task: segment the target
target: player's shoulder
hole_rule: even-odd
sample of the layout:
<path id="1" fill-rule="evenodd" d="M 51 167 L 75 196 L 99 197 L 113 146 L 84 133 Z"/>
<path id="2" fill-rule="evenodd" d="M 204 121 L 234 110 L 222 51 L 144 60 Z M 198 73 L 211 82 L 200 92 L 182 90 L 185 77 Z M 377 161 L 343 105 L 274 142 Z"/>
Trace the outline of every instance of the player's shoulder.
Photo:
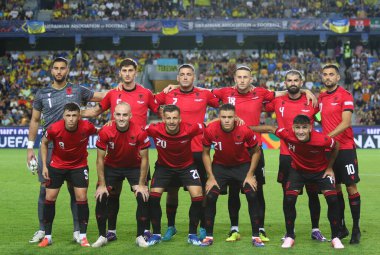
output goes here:
<path id="1" fill-rule="evenodd" d="M 210 90 L 196 87 L 194 87 L 193 92 L 196 93 L 206 95 L 211 95 L 212 93 Z"/>
<path id="2" fill-rule="evenodd" d="M 311 133 L 312 139 L 312 141 L 317 142 L 326 142 L 333 138 L 331 138 L 325 134 L 321 133 L 323 132 L 318 132 L 318 131 L 313 129 Z"/>
<path id="3" fill-rule="evenodd" d="M 147 93 L 152 94 L 152 91 L 149 89 L 144 87 L 142 84 L 137 83 L 135 84 L 136 86 L 136 91 L 143 92 Z"/>
<path id="4" fill-rule="evenodd" d="M 208 124 L 206 128 L 206 130 L 210 131 L 213 130 L 218 130 L 216 129 L 220 128 L 220 120 L 216 120 L 218 121 L 214 121 Z"/>
<path id="5" fill-rule="evenodd" d="M 347 96 L 352 96 L 352 95 L 349 91 L 345 89 L 341 86 L 339 86 L 337 90 L 340 94 Z"/>

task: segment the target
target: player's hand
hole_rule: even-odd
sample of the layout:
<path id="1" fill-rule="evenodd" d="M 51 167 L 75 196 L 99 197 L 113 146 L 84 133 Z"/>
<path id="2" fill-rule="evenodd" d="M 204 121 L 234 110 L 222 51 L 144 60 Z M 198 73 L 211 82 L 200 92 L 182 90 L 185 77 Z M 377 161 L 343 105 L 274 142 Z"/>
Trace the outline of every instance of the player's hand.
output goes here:
<path id="1" fill-rule="evenodd" d="M 112 125 L 114 121 L 112 120 L 108 121 L 108 122 L 103 125 L 105 126 L 112 126 Z"/>
<path id="2" fill-rule="evenodd" d="M 210 177 L 209 177 L 206 183 L 206 188 L 205 186 L 206 191 L 206 195 L 215 185 L 219 190 L 220 188 L 219 186 L 215 179 L 216 178 L 212 176 Z"/>
<path id="3" fill-rule="evenodd" d="M 137 194 L 140 193 L 142 195 L 144 203 L 145 202 L 147 202 L 149 197 L 149 191 L 147 186 L 145 185 L 137 185 L 135 189 L 135 195 L 137 198 Z"/>
<path id="4" fill-rule="evenodd" d="M 101 201 L 101 200 L 104 194 L 107 194 L 105 195 L 109 196 L 109 193 L 107 187 L 104 185 L 99 185 L 95 193 L 95 197 L 97 201 L 98 199 L 100 203 Z"/>
<path id="5" fill-rule="evenodd" d="M 318 105 L 318 100 L 312 92 L 308 90 L 304 90 L 307 100 L 307 105 L 309 105 L 311 101 L 313 107 L 317 107 Z"/>
<path id="6" fill-rule="evenodd" d="M 252 175 L 250 175 L 246 177 L 243 183 L 243 187 L 245 187 L 246 184 L 250 185 L 253 190 L 256 191 L 257 189 L 257 184 L 256 177 Z"/>
<path id="7" fill-rule="evenodd" d="M 35 154 L 33 149 L 27 149 L 27 166 L 29 170 L 30 170 L 33 175 L 36 173 L 37 169 L 37 162 Z"/>
<path id="8" fill-rule="evenodd" d="M 115 89 L 118 91 L 123 91 L 123 83 L 119 83 L 117 87 Z"/>
<path id="9" fill-rule="evenodd" d="M 333 181 L 335 178 L 334 172 L 332 168 L 327 168 L 325 171 L 324 176 L 323 174 L 323 178 L 328 178 L 328 177 L 332 178 Z"/>
<path id="10" fill-rule="evenodd" d="M 44 179 L 49 180 L 50 180 L 48 169 L 47 167 L 43 167 L 42 171 L 42 175 Z"/>
<path id="11" fill-rule="evenodd" d="M 237 116 L 236 115 L 235 120 L 237 124 L 237 126 L 241 126 L 246 124 L 245 123 L 244 120 L 240 118 Z"/>
<path id="12" fill-rule="evenodd" d="M 169 84 L 168 86 L 163 89 L 163 92 L 166 94 L 175 89 L 179 88 L 181 86 L 177 85 Z"/>

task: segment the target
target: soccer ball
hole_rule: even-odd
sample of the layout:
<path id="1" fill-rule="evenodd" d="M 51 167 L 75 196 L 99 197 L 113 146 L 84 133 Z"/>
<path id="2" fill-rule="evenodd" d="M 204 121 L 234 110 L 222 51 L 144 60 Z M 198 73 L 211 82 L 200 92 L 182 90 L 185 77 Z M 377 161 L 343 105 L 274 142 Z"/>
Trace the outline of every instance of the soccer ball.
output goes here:
<path id="1" fill-rule="evenodd" d="M 33 158 L 30 162 L 29 160 L 29 165 L 28 167 L 33 174 L 37 171 L 38 165 L 37 161 Z"/>

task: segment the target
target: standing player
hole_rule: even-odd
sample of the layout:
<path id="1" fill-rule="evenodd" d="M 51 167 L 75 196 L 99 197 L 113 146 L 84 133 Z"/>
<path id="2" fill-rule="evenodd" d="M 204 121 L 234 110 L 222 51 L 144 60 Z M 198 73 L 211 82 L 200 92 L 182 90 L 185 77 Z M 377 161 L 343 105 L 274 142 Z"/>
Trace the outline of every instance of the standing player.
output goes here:
<path id="1" fill-rule="evenodd" d="M 297 115 L 302 114 L 307 116 L 311 119 L 314 119 L 315 114 L 319 111 L 318 107 L 314 107 L 307 104 L 307 99 L 305 95 L 301 94 L 300 90 L 303 84 L 302 75 L 298 70 L 289 70 L 285 76 L 285 83 L 288 93 L 288 95 L 277 97 L 269 103 L 265 105 L 265 110 L 268 112 L 275 112 L 277 123 L 279 128 L 283 128 L 291 130 L 293 124 L 293 120 Z M 319 229 L 320 209 L 320 203 L 318 195 L 318 188 L 314 185 L 306 184 L 306 188 L 309 199 L 309 205 L 312 227 L 311 238 L 320 241 L 326 241 L 326 238 L 321 233 Z M 288 180 L 289 173 L 291 166 L 291 158 L 288 147 L 283 140 L 280 140 L 281 143 L 280 148 L 279 169 L 277 181 L 282 184 L 284 199 L 284 203 L 286 196 L 286 184 Z M 250 128 L 257 132 L 261 132 L 261 126 L 252 127 Z"/>
<path id="2" fill-rule="evenodd" d="M 322 68 L 322 80 L 327 90 L 326 92 L 320 94 L 319 99 L 319 106 L 321 113 L 321 117 L 323 133 L 335 138 L 340 144 L 340 149 L 337 158 L 333 167 L 336 176 L 338 197 L 339 201 L 341 215 L 342 229 L 340 235 L 341 239 L 349 235 L 344 219 L 344 214 L 345 204 L 340 183 L 345 183 L 348 196 L 353 222 L 352 234 L 350 244 L 357 244 L 360 242 L 361 234 L 359 225 L 361 201 L 360 195 L 358 191 L 357 184 L 360 180 L 359 175 L 359 170 L 353 133 L 351 125 L 351 120 L 354 107 L 354 101 L 352 96 L 349 92 L 338 85 L 340 78 L 338 66 L 333 65 L 327 65 Z"/>
<path id="3" fill-rule="evenodd" d="M 260 116 L 263 103 L 272 101 L 276 97 L 288 94 L 284 91 L 279 91 L 273 92 L 260 87 L 252 87 L 251 84 L 253 80 L 250 68 L 244 65 L 237 68 L 234 75 L 235 87 L 229 87 L 212 90 L 213 94 L 221 100 L 224 104 L 229 103 L 236 107 L 236 114 L 249 126 L 256 126 L 260 124 Z M 260 237 L 264 242 L 269 241 L 264 228 L 265 212 L 265 201 L 264 197 L 263 186 L 265 183 L 265 175 L 264 171 L 265 165 L 264 154 L 261 147 L 262 143 L 261 138 L 261 133 L 256 133 L 261 152 L 261 157 L 256 170 L 257 186 L 257 193 L 260 204 L 260 212 L 259 216 L 260 220 Z M 240 206 L 240 202 L 239 193 L 240 189 L 239 185 L 232 183 L 229 186 L 229 194 L 228 205 L 231 223 L 231 230 L 226 241 L 236 241 L 240 239 L 240 236 L 238 228 L 238 218 Z M 306 94 L 309 100 L 315 98 L 312 93 L 306 90 L 301 91 Z"/>
<path id="4" fill-rule="evenodd" d="M 96 216 L 99 233 L 99 238 L 91 247 L 101 247 L 107 243 L 106 232 L 106 224 L 108 212 L 107 207 L 109 193 L 113 193 L 113 186 L 121 186 L 120 184 L 126 177 L 136 196 L 137 204 L 136 216 L 137 226 L 137 233 L 136 244 L 141 247 L 148 247 L 143 235 L 148 217 L 148 204 L 147 204 L 149 193 L 146 185 L 146 181 L 149 165 L 148 150 L 150 143 L 146 133 L 140 126 L 131 121 L 132 115 L 130 105 L 122 101 L 115 107 L 113 115 L 115 120 L 115 124 L 108 126 L 104 126 L 99 132 L 97 144 L 97 159 L 98 187 L 96 193 Z"/>
<path id="5" fill-rule="evenodd" d="M 39 125 L 42 119 L 43 131 L 43 134 L 51 124 L 61 119 L 63 115 L 64 107 L 67 103 L 74 102 L 78 104 L 89 101 L 99 101 L 104 97 L 104 93 L 94 92 L 82 86 L 80 86 L 67 82 L 67 76 L 69 72 L 68 60 L 59 56 L 52 61 L 51 74 L 54 80 L 53 83 L 39 90 L 36 95 L 33 105 L 33 111 L 29 127 L 29 131 L 27 155 L 27 161 L 28 167 L 30 161 L 36 158 L 33 149 L 38 130 Z M 46 194 L 45 187 L 45 180 L 42 175 L 42 168 L 41 153 L 39 150 L 38 163 L 38 170 L 39 180 L 41 184 L 38 202 L 38 207 L 39 229 L 33 236 L 29 243 L 35 243 L 41 241 L 45 234 L 43 219 L 44 202 Z M 70 192 L 71 200 L 71 208 L 73 216 L 74 226 L 74 231 L 73 236 L 75 241 L 80 242 L 79 235 L 79 226 L 74 193 L 73 189 L 68 183 L 68 188 Z M 53 146 L 49 144 L 48 156 L 47 160 L 49 163 Z"/>
<path id="6" fill-rule="evenodd" d="M 155 171 L 151 183 L 151 190 L 149 200 L 150 219 L 152 223 L 153 231 L 153 235 L 148 241 L 148 245 L 155 245 L 161 241 L 161 220 L 162 214 L 160 202 L 162 194 L 167 187 L 174 181 L 180 182 L 183 186 L 187 187 L 191 197 L 191 204 L 189 212 L 189 228 L 188 243 L 195 245 L 200 245 L 200 241 L 196 234 L 202 208 L 203 196 L 201 182 L 191 151 L 191 143 L 192 139 L 203 132 L 203 124 L 199 123 L 195 124 L 181 123 L 180 110 L 176 105 L 166 105 L 163 109 L 163 122 L 147 126 L 146 130 L 149 136 L 153 137 L 158 153 L 158 159 L 155 166 Z"/>
<path id="7" fill-rule="evenodd" d="M 117 105 L 121 102 L 125 102 L 130 105 L 133 117 L 133 122 L 138 126 L 142 127 L 146 126 L 148 109 L 156 113 L 158 112 L 159 105 L 155 103 L 154 96 L 150 90 L 135 82 L 135 78 L 137 74 L 137 64 L 132 58 L 127 58 L 120 62 L 119 77 L 123 88 L 120 90 L 115 89 L 110 91 L 96 107 L 82 111 L 82 117 L 94 117 L 111 108 L 111 118 L 114 119 L 114 111 Z M 108 228 L 107 237 L 108 241 L 113 241 L 117 239 L 116 232 L 116 227 L 117 217 L 120 205 L 120 196 L 122 188 L 122 181 L 118 184 L 114 184 L 112 192 L 109 194 L 108 203 Z"/>
<path id="8" fill-rule="evenodd" d="M 43 176 L 46 181 L 46 195 L 43 216 L 45 228 L 45 236 L 39 244 L 40 247 L 46 247 L 52 244 L 52 226 L 55 215 L 55 203 L 61 187 L 64 181 L 68 179 L 74 188 L 75 198 L 77 206 L 79 226 L 80 228 L 80 246 L 90 246 L 87 240 L 86 234 L 89 215 L 89 209 L 87 199 L 87 193 L 89 173 L 89 169 L 87 163 L 87 148 L 89 136 L 97 133 L 97 130 L 91 122 L 84 120 L 80 120 L 80 107 L 75 103 L 67 103 L 64 108 L 63 119 L 51 125 L 46 132 L 42 139 L 41 146 L 43 172 Z M 49 140 L 53 142 L 53 149 L 50 163 L 47 160 Z"/>
<path id="9" fill-rule="evenodd" d="M 278 128 L 270 126 L 263 126 L 263 129 L 274 134 L 284 141 L 288 148 L 291 156 L 291 166 L 286 186 L 286 193 L 283 208 L 285 214 L 286 236 L 281 248 L 291 248 L 294 244 L 295 237 L 294 228 L 296 216 L 296 203 L 298 195 L 300 191 L 306 183 L 315 183 L 325 196 L 328 206 L 328 218 L 330 222 L 331 231 L 332 247 L 336 249 L 343 249 L 344 247 L 338 236 L 339 230 L 339 225 L 338 221 L 339 215 L 339 208 L 337 194 L 335 188 L 334 173 L 332 168 L 339 150 L 339 144 L 333 139 L 312 129 L 310 118 L 304 115 L 297 115 L 293 121 L 292 129 Z M 328 161 L 327 159 L 325 149 L 333 150 Z"/>
<path id="10" fill-rule="evenodd" d="M 210 91 L 194 87 L 195 75 L 195 68 L 190 64 L 182 64 L 178 69 L 177 81 L 180 83 L 179 87 L 167 93 L 162 92 L 156 95 L 155 98 L 158 104 L 163 105 L 171 104 L 176 105 L 181 109 L 181 117 L 184 122 L 191 123 L 203 123 L 207 107 L 207 106 L 216 107 L 220 106 L 218 100 Z M 168 191 L 166 207 L 166 211 L 168 220 L 168 228 L 162 239 L 164 241 L 170 240 L 176 233 L 175 222 L 175 218 L 178 205 L 178 194 L 179 186 L 174 184 L 175 187 L 171 187 L 167 189 Z M 197 170 L 198 170 L 203 187 L 207 179 L 201 156 L 202 152 L 201 135 L 197 135 L 191 142 L 191 148 Z M 205 235 L 204 222 L 204 216 L 201 217 L 200 232 L 200 239 L 203 239 Z"/>
<path id="11" fill-rule="evenodd" d="M 217 200 L 221 189 L 231 181 L 237 181 L 244 190 L 247 200 L 252 229 L 252 244 L 257 247 L 265 246 L 259 236 L 259 226 L 258 221 L 259 207 L 257 193 L 257 186 L 255 170 L 259 161 L 261 152 L 258 146 L 254 133 L 246 126 L 237 126 L 235 123 L 235 107 L 230 104 L 225 104 L 220 107 L 219 121 L 215 121 L 208 126 L 204 132 L 203 145 L 203 153 L 202 155 L 208 178 L 206 185 L 206 211 L 205 215 L 207 236 L 202 242 L 201 246 L 209 246 L 213 244 L 213 231 Z M 210 154 L 211 145 L 214 145 L 215 152 L 212 164 Z"/>

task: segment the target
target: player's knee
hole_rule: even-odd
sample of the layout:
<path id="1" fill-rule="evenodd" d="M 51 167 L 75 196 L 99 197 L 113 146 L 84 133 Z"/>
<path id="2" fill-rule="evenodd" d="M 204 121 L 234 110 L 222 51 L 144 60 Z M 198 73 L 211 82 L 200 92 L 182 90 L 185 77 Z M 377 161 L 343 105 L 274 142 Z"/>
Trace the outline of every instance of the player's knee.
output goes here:
<path id="1" fill-rule="evenodd" d="M 154 192 L 150 192 L 149 200 L 148 200 L 150 208 L 151 207 L 159 206 L 160 205 L 160 201 L 161 199 L 162 193 Z"/>
<path id="2" fill-rule="evenodd" d="M 319 189 L 317 185 L 309 184 L 311 185 L 306 185 L 305 188 L 306 186 L 307 195 L 308 193 L 309 197 L 314 196 L 318 196 Z"/>
<path id="3" fill-rule="evenodd" d="M 220 193 L 220 189 L 215 186 L 207 193 L 206 197 L 207 203 L 211 203 L 215 202 L 216 204 L 216 201 Z"/>
<path id="4" fill-rule="evenodd" d="M 330 190 L 332 191 L 325 191 L 324 194 L 326 201 L 329 207 L 330 206 L 331 206 L 338 203 L 338 201 L 337 192 L 334 190 Z"/>
<path id="5" fill-rule="evenodd" d="M 144 198 L 142 194 L 141 193 L 137 193 L 136 198 L 137 203 L 138 205 L 142 205 L 143 204 L 147 202 L 144 202 Z"/>
<path id="6" fill-rule="evenodd" d="M 103 204 L 101 205 L 105 204 L 106 205 L 108 201 L 108 197 L 107 194 L 104 194 L 96 200 L 97 205 L 98 204 Z"/>
<path id="7" fill-rule="evenodd" d="M 352 184 L 348 186 L 346 186 L 347 193 L 350 195 L 352 195 L 358 192 L 357 186 L 356 184 Z"/>
<path id="8" fill-rule="evenodd" d="M 257 199 L 257 192 L 254 190 L 253 189 L 249 184 L 246 184 L 243 189 L 244 192 L 248 201 L 252 201 L 256 199 Z"/>
<path id="9" fill-rule="evenodd" d="M 294 206 L 296 203 L 297 198 L 299 193 L 296 191 L 286 191 L 284 201 L 284 206 Z"/>
<path id="10" fill-rule="evenodd" d="M 178 203 L 178 194 L 179 188 L 175 187 L 176 188 L 170 187 L 172 188 L 167 188 L 167 201 L 171 203 Z"/>

